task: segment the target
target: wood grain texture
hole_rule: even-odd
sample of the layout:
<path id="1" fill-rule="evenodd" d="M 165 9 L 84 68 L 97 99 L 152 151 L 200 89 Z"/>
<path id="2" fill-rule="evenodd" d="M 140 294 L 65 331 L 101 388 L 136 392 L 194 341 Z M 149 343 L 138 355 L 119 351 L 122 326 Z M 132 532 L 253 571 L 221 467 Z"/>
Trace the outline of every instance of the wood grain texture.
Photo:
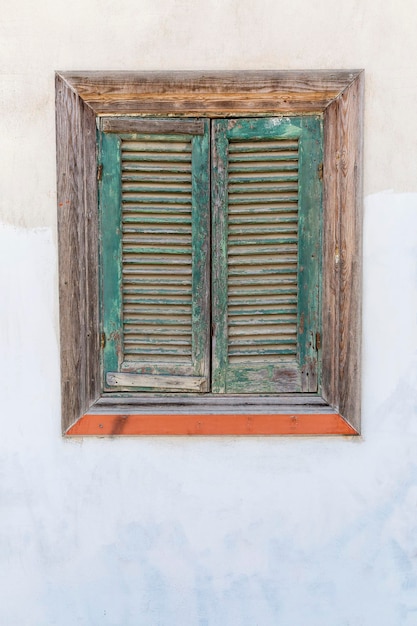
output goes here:
<path id="1" fill-rule="evenodd" d="M 145 388 L 157 390 L 162 388 L 185 391 L 196 392 L 203 391 L 206 387 L 207 383 L 207 379 L 203 377 L 181 376 L 155 376 L 130 373 L 110 372 L 106 375 L 107 385 L 122 387 L 132 387 Z"/>
<path id="2" fill-rule="evenodd" d="M 163 114 L 219 116 L 254 113 L 314 112 L 323 111 L 357 76 L 358 70 L 343 70 L 337 71 L 319 70 L 315 71 L 270 71 L 218 72 L 209 71 L 145 72 L 60 72 L 63 77 L 89 106 L 99 115 L 106 114 Z"/>
<path id="3" fill-rule="evenodd" d="M 155 120 L 137 119 L 117 117 L 112 117 L 108 118 L 102 118 L 100 124 L 103 132 L 129 133 L 173 134 L 180 134 L 203 135 L 205 131 L 205 126 L 203 120 Z"/>
<path id="4" fill-rule="evenodd" d="M 98 235 L 97 217 L 95 115 L 58 75 L 56 80 L 57 172 L 58 228 L 59 252 L 59 283 L 61 318 L 60 331 L 61 345 L 62 399 L 62 418 L 64 431 L 97 400 L 100 394 L 98 312 L 97 239 Z"/>
<path id="5" fill-rule="evenodd" d="M 98 436 L 141 435 L 252 435 L 357 435 L 356 431 L 337 413 L 327 413 L 307 414 L 294 412 L 287 414 L 218 414 L 212 415 L 190 414 L 184 415 L 174 414 L 170 415 L 162 414 L 145 415 L 140 413 L 130 414 L 86 414 L 73 426 L 68 430 L 67 435 L 77 436 L 94 435 Z"/>
<path id="6" fill-rule="evenodd" d="M 340 298 L 339 309 L 340 313 L 339 330 L 340 345 L 339 352 L 339 408 L 342 415 L 357 429 L 359 428 L 361 399 L 361 339 L 362 265 L 362 193 L 363 97 L 364 83 L 362 74 L 340 97 L 339 149 L 341 157 L 339 162 L 340 202 L 341 219 L 340 228 Z"/>
<path id="7" fill-rule="evenodd" d="M 359 429 L 361 391 L 361 303 L 362 281 L 362 162 L 363 122 L 363 72 L 355 80 L 326 111 L 325 117 L 324 206 L 324 225 L 323 322 L 323 396 L 331 405 L 336 407 L 355 429 Z"/>

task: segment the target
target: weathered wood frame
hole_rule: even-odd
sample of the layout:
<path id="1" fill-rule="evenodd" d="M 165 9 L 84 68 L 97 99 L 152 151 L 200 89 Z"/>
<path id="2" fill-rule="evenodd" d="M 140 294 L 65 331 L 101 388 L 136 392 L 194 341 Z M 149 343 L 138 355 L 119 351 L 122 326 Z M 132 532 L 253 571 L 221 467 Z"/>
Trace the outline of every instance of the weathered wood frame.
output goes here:
<path id="1" fill-rule="evenodd" d="M 175 434 L 359 434 L 360 420 L 362 199 L 363 70 L 338 71 L 188 72 L 60 72 L 56 74 L 56 101 L 59 268 L 62 398 L 62 427 L 66 435 Z M 100 355 L 96 138 L 96 118 L 105 115 L 217 117 L 262 115 L 299 115 L 305 113 L 322 113 L 324 118 L 324 177 L 322 387 L 321 397 L 312 394 L 261 398 L 238 396 L 177 399 L 162 397 L 157 400 L 135 393 L 123 398 L 103 393 L 100 377 Z"/>

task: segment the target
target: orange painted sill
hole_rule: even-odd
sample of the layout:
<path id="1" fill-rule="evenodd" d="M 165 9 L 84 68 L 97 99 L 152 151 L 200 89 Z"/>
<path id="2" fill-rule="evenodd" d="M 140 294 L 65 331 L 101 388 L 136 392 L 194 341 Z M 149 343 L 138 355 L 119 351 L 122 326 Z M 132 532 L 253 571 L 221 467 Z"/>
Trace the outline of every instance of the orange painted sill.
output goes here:
<path id="1" fill-rule="evenodd" d="M 73 436 L 167 435 L 356 435 L 360 434 L 337 412 L 326 413 L 295 413 L 263 414 L 255 413 L 229 414 L 181 414 L 97 413 L 87 413 L 67 430 L 66 435 Z"/>

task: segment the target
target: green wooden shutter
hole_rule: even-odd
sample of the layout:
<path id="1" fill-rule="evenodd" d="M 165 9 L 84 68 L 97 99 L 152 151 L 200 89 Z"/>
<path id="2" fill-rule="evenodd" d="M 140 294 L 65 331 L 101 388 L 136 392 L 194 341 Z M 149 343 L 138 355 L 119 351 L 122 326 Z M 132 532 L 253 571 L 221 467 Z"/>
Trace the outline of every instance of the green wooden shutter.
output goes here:
<path id="1" fill-rule="evenodd" d="M 316 341 L 320 328 L 321 203 L 322 124 L 320 116 L 309 117 L 220 120 L 213 121 L 213 161 L 212 184 L 213 226 L 213 392 L 240 393 L 317 392 L 319 372 Z"/>
<path id="2" fill-rule="evenodd" d="M 175 391 L 200 392 L 208 390 L 209 372 L 210 319 L 209 306 L 209 128 L 207 120 L 151 120 L 113 118 L 102 121 L 99 137 L 99 152 L 102 169 L 99 190 L 101 229 L 101 266 L 104 382 L 106 390 Z"/>

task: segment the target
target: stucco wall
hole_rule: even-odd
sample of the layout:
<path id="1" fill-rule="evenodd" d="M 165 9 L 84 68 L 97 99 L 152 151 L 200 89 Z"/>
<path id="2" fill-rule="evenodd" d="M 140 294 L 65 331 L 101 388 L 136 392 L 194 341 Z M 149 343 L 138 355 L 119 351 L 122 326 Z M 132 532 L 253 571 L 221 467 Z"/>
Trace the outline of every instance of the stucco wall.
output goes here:
<path id="1" fill-rule="evenodd" d="M 24 0 L 1 5 L 0 39 L 2 43 L 0 101 L 1 150 L 0 239 L 0 379 L 2 388 L 0 454 L 0 624 L 7 626 L 138 626 L 417 626 L 417 118 L 413 109 L 417 96 L 417 14 L 413 0 L 379 3 L 371 0 L 336 2 L 220 0 L 205 1 L 88 0 L 31 2 Z M 159 438 L 62 440 L 60 422 L 53 70 L 58 69 L 273 69 L 277 68 L 366 68 L 364 274 L 363 429 L 362 438 Z"/>

